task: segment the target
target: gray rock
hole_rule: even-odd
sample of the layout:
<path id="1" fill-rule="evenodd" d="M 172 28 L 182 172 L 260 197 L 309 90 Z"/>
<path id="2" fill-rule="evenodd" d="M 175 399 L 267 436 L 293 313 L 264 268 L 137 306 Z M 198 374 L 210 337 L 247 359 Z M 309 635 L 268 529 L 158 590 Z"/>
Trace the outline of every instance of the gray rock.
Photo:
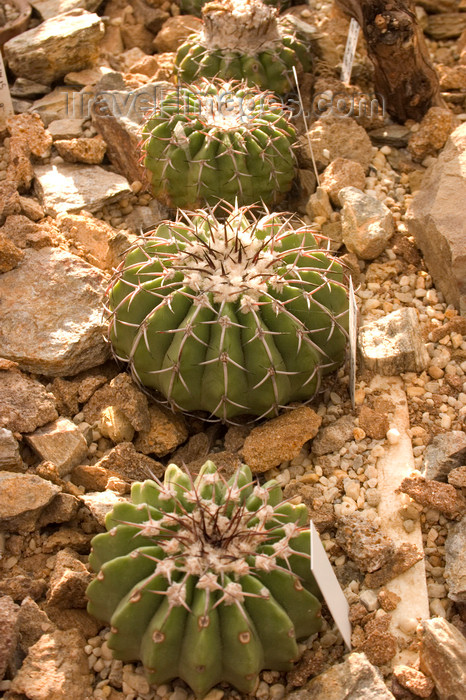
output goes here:
<path id="1" fill-rule="evenodd" d="M 106 287 L 105 276 L 98 270 L 77 257 L 59 248 L 44 248 L 39 250 L 27 249 L 21 266 L 0 276 L 0 297 L 2 301 L 0 309 L 0 356 L 16 361 L 22 369 L 49 376 L 67 376 L 100 365 L 108 358 L 109 349 L 103 338 L 102 307 L 102 296 Z M 39 425 L 56 418 L 56 415 L 25 430 L 33 430 Z"/>
<path id="2" fill-rule="evenodd" d="M 427 26 L 425 32 L 435 40 L 459 37 L 462 32 L 466 29 L 466 15 L 462 12 L 445 12 L 443 13 L 429 16 Z"/>
<path id="3" fill-rule="evenodd" d="M 362 514 L 356 512 L 351 515 L 340 518 L 338 522 L 338 528 L 335 539 L 337 543 L 358 566 L 363 572 L 373 572 L 379 569 L 388 562 L 394 551 L 394 542 L 379 530 Z"/>
<path id="4" fill-rule="evenodd" d="M 407 146 L 411 132 L 410 128 L 403 125 L 395 124 L 389 124 L 369 131 L 368 134 L 372 142 L 377 146 L 386 145 L 392 146 L 396 148 L 403 148 Z"/>
<path id="5" fill-rule="evenodd" d="M 124 196 L 129 196 L 131 192 L 128 181 L 123 177 L 98 166 L 93 166 L 63 163 L 59 165 L 40 165 L 35 168 L 35 175 L 37 179 L 37 187 L 38 197 L 49 215 L 55 216 L 60 213 L 70 212 L 78 212 L 84 209 L 93 212 L 98 210 L 104 205 Z"/>
<path id="6" fill-rule="evenodd" d="M 114 507 L 118 503 L 129 501 L 129 496 L 127 497 L 117 495 L 114 491 L 107 490 L 102 492 L 89 492 L 79 497 L 79 500 L 86 505 L 95 519 L 100 525 L 105 526 L 105 520 L 106 516 Z"/>
<path id="7" fill-rule="evenodd" d="M 97 15 L 80 10 L 74 10 L 47 20 L 35 28 L 29 30 L 8 41 L 4 46 L 4 52 L 10 68 L 15 75 L 35 81 L 50 84 L 72 70 L 76 71 L 93 62 L 98 57 L 98 45 L 104 34 L 104 24 Z"/>
<path id="8" fill-rule="evenodd" d="M 424 454 L 424 470 L 423 475 L 428 479 L 435 479 L 441 481 L 446 481 L 451 470 L 466 464 L 466 432 L 456 430 L 446 433 L 442 433 L 435 436 L 432 441 L 427 447 Z"/>
<path id="9" fill-rule="evenodd" d="M 151 228 L 156 226 L 160 222 L 165 219 L 169 218 L 168 209 L 156 200 L 152 200 L 148 206 L 135 206 L 130 214 L 125 217 L 125 223 L 128 228 L 138 234 Z"/>
<path id="10" fill-rule="evenodd" d="M 50 86 L 39 83 L 35 81 L 32 81 L 26 78 L 17 78 L 11 89 L 11 96 L 20 99 L 29 99 L 36 98 L 48 94 L 51 90 Z"/>
<path id="11" fill-rule="evenodd" d="M 48 130 L 54 140 L 78 138 L 82 136 L 84 119 L 71 118 L 69 119 L 63 119 L 53 120 L 48 126 Z"/>
<path id="12" fill-rule="evenodd" d="M 366 194 L 354 187 L 346 187 L 340 190 L 339 198 L 343 208 L 341 213 L 342 229 L 342 239 L 349 251 L 354 253 L 360 258 L 367 260 L 372 260 L 379 256 L 385 249 L 394 232 L 394 226 L 392 214 L 388 208 L 376 198 Z"/>
<path id="13" fill-rule="evenodd" d="M 64 13 L 80 8 L 88 11 L 93 12 L 98 8 L 102 1 L 103 0 L 32 0 L 30 4 L 44 20 L 50 19 Z"/>
<path id="14" fill-rule="evenodd" d="M 0 519 L 2 527 L 8 531 L 19 529 L 30 531 L 34 530 L 35 524 L 42 510 L 49 504 L 56 494 L 60 492 L 60 487 L 36 475 L 30 474 L 22 474 L 4 471 L 0 473 Z"/>
<path id="15" fill-rule="evenodd" d="M 52 121 L 67 118 L 73 106 L 73 95 L 76 94 L 75 89 L 67 86 L 57 86 L 53 91 L 41 98 L 33 102 L 30 110 L 39 114 L 46 128 Z"/>
<path id="16" fill-rule="evenodd" d="M 0 640 L 0 680 L 2 680 L 9 665 L 11 660 L 15 653 L 19 638 L 18 622 L 19 606 L 15 604 L 11 597 L 5 595 L 0 597 L 0 627 L 1 631 Z"/>
<path id="17" fill-rule="evenodd" d="M 25 466 L 19 452 L 19 445 L 11 431 L 5 428 L 0 428 L 0 470 L 15 471 L 25 471 Z"/>
<path id="18" fill-rule="evenodd" d="M 448 535 L 445 542 L 445 554 L 446 562 L 444 576 L 449 588 L 448 597 L 457 602 L 466 603 L 466 515 L 461 520 L 455 523 L 450 523 L 449 528 Z"/>
<path id="19" fill-rule="evenodd" d="M 420 643 L 420 671 L 431 677 L 434 682 L 439 700 L 465 700 L 466 694 L 466 639 L 458 629 L 441 617 L 421 621 L 418 628 L 418 636 Z"/>
<path id="20" fill-rule="evenodd" d="M 358 343 L 360 354 L 365 367 L 386 376 L 397 375 L 406 371 L 420 372 L 424 370 L 429 360 L 428 354 L 423 341 L 417 312 L 414 308 L 408 307 L 393 312 L 382 318 L 362 326 L 359 330 Z"/>
<path id="21" fill-rule="evenodd" d="M 466 200 L 466 124 L 462 124 L 451 135 L 444 149 L 436 161 L 426 170 L 421 187 L 414 197 L 409 208 L 407 217 L 409 233 L 414 236 L 437 288 L 441 291 L 448 303 L 454 305 L 462 315 L 466 314 L 466 222 L 462 208 L 458 203 Z"/>
<path id="22" fill-rule="evenodd" d="M 87 455 L 87 443 L 82 433 L 75 423 L 66 418 L 60 418 L 54 422 L 43 427 L 26 437 L 27 441 L 34 450 L 43 460 L 51 462 L 57 467 L 58 473 L 61 476 L 68 474 L 74 466 L 78 465 Z"/>
<path id="23" fill-rule="evenodd" d="M 33 431 L 38 427 L 56 419 L 58 415 L 55 404 L 55 398 L 52 393 L 47 392 L 43 384 L 17 371 L 0 371 L 0 426 L 14 432 L 24 433 Z M 0 313 L 0 328 L 3 323 L 6 331 L 8 326 L 7 321 L 3 322 L 1 310 Z M 0 331 L 0 357 L 3 353 L 3 339 Z M 0 278 L 0 298 L 2 295 L 1 276 Z M 2 302 L 7 303 L 6 293 Z"/>
<path id="24" fill-rule="evenodd" d="M 337 451 L 349 440 L 353 439 L 354 419 L 352 416 L 343 416 L 331 424 L 320 429 L 317 435 L 312 442 L 312 454 L 319 456 L 333 452 Z"/>
<path id="25" fill-rule="evenodd" d="M 364 653 L 350 653 L 343 663 L 334 666 L 311 680 L 304 688 L 286 695 L 286 700 L 335 700 L 394 700 L 393 694 L 388 690 L 378 669 L 370 663 Z"/>

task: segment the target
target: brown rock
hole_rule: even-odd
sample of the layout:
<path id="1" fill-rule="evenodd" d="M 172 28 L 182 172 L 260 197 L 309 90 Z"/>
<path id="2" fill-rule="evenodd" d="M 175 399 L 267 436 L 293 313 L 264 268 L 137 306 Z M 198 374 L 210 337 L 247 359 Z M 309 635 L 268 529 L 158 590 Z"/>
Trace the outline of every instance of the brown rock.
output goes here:
<path id="1" fill-rule="evenodd" d="M 20 196 L 21 211 L 25 216 L 33 221 L 38 221 L 44 217 L 44 212 L 41 206 L 37 200 L 30 197 Z"/>
<path id="2" fill-rule="evenodd" d="M 249 465 L 253 473 L 261 473 L 273 467 L 278 466 L 281 462 L 292 459 L 299 453 L 305 442 L 315 437 L 322 420 L 313 410 L 306 406 L 301 406 L 283 414 L 253 429 L 245 441 L 242 451 L 244 462 Z"/>
<path id="3" fill-rule="evenodd" d="M 414 476 L 403 479 L 398 490 L 407 494 L 417 502 L 424 506 L 434 508 L 453 519 L 459 519 L 466 510 L 466 500 L 452 485 L 432 480 L 428 480 L 421 476 Z"/>
<path id="4" fill-rule="evenodd" d="M 393 672 L 395 677 L 399 684 L 416 695 L 418 697 L 428 698 L 431 694 L 435 687 L 433 681 L 420 671 L 414 668 L 404 665 L 399 665 L 394 668 Z"/>
<path id="5" fill-rule="evenodd" d="M 186 465 L 198 460 L 206 460 L 209 453 L 212 442 L 206 432 L 200 432 L 190 437 L 187 443 L 178 448 L 171 457 L 171 462 L 172 462 L 180 466 Z"/>
<path id="6" fill-rule="evenodd" d="M 122 24 L 120 27 L 121 36 L 125 49 L 130 49 L 134 47 L 140 48 L 145 53 L 150 53 L 153 49 L 153 40 L 154 38 L 152 33 L 146 29 L 142 23 L 137 23 L 133 24 Z"/>
<path id="7" fill-rule="evenodd" d="M 78 499 L 73 495 L 69 493 L 58 493 L 49 505 L 45 507 L 40 516 L 38 522 L 38 527 L 44 527 L 49 524 L 54 524 L 68 522 L 76 515 L 79 505 Z M 68 484 L 70 482 L 64 482 L 64 484 Z"/>
<path id="8" fill-rule="evenodd" d="M 116 232 L 116 230 L 108 224 L 90 215 L 66 214 L 62 214 L 57 217 L 57 224 L 60 232 L 71 245 L 71 252 L 75 253 L 82 256 L 91 264 L 101 269 L 106 269 L 108 266 L 107 259 L 109 252 L 109 241 Z"/>
<path id="9" fill-rule="evenodd" d="M 150 478 L 154 475 L 158 477 L 162 476 L 165 468 L 162 464 L 143 454 L 137 452 L 133 443 L 123 442 L 111 450 L 94 465 L 99 468 L 103 468 L 107 471 L 127 482 L 140 481 Z"/>
<path id="10" fill-rule="evenodd" d="M 85 638 L 95 637 L 103 627 L 103 624 L 88 614 L 85 610 L 77 608 L 73 609 L 68 609 L 45 604 L 44 603 L 43 607 L 51 621 L 59 630 L 65 631 L 70 630 L 79 632 Z"/>
<path id="11" fill-rule="evenodd" d="M 161 406 L 152 403 L 149 407 L 150 420 L 150 424 L 149 428 L 140 431 L 135 441 L 135 446 L 137 450 L 146 454 L 154 454 L 158 456 L 163 456 L 171 452 L 188 438 L 188 432 L 185 420 L 182 414 L 178 413 L 175 414 Z"/>
<path id="12" fill-rule="evenodd" d="M 234 452 L 240 450 L 243 445 L 246 438 L 251 432 L 251 427 L 246 425 L 243 426 L 239 425 L 235 425 L 229 427 L 225 435 L 224 440 L 225 449 L 229 451 Z"/>
<path id="13" fill-rule="evenodd" d="M 377 439 L 384 439 L 389 428 L 389 422 L 387 416 L 377 412 L 367 406 L 362 406 L 359 413 L 359 426 L 370 438 Z"/>
<path id="14" fill-rule="evenodd" d="M 68 547 L 80 553 L 89 554 L 90 542 L 93 536 L 92 534 L 87 534 L 78 529 L 63 526 L 52 533 L 42 545 L 42 551 L 45 553 L 54 553 L 59 550 Z"/>
<path id="15" fill-rule="evenodd" d="M 6 219 L 1 231 L 9 240 L 19 248 L 31 247 L 37 249 L 50 246 L 57 244 L 56 235 L 56 229 L 48 222 L 44 222 L 40 225 L 35 223 L 23 215 L 9 215 Z"/>
<path id="16" fill-rule="evenodd" d="M 409 237 L 402 235 L 396 233 L 392 239 L 392 249 L 395 254 L 401 257 L 410 264 L 418 266 L 421 260 L 420 252 L 415 244 Z"/>
<path id="17" fill-rule="evenodd" d="M 361 570 L 368 572 L 372 572 L 380 568 L 388 562 L 393 553 L 394 547 L 393 541 L 381 532 L 362 515 L 355 513 L 354 514 L 340 518 L 338 522 L 338 528 L 335 539 L 337 543 L 347 554 L 352 560 L 356 562 Z"/>
<path id="18" fill-rule="evenodd" d="M 13 576 L 4 576 L 0 581 L 0 594 L 8 595 L 12 597 L 14 601 L 19 602 L 29 596 L 35 600 L 39 600 L 44 596 L 47 586 L 46 581 L 42 578 L 32 575 L 34 574 L 26 575 L 21 574 Z"/>
<path id="19" fill-rule="evenodd" d="M 448 482 L 453 486 L 459 488 L 466 488 L 466 466 L 461 466 L 453 469 L 449 472 L 448 477 Z"/>
<path id="20" fill-rule="evenodd" d="M 0 183 L 0 223 L 3 223 L 5 217 L 14 214 L 18 214 L 21 212 L 20 195 L 17 189 L 16 183 L 8 180 Z"/>
<path id="21" fill-rule="evenodd" d="M 440 83 L 441 90 L 464 90 L 466 87 L 466 65 L 447 66 L 442 64 L 436 66 L 439 75 Z"/>
<path id="22" fill-rule="evenodd" d="M 27 441 L 37 454 L 44 460 L 49 461 L 56 465 L 58 470 L 59 476 L 63 476 L 69 473 L 73 467 L 81 462 L 87 455 L 88 448 L 87 443 L 82 433 L 79 429 L 73 422 L 66 418 L 60 418 L 52 423 L 37 430 L 26 437 Z"/>
<path id="23" fill-rule="evenodd" d="M 434 682 L 439 700 L 464 700 L 466 683 L 466 639 L 456 628 L 443 618 L 435 618 L 421 621 L 418 630 L 418 636 L 420 643 L 420 670 L 431 678 Z"/>
<path id="24" fill-rule="evenodd" d="M 34 171 L 30 159 L 31 153 L 29 145 L 26 138 L 22 135 L 16 135 L 11 137 L 9 145 L 8 164 L 6 174 L 6 184 L 11 185 L 20 192 L 25 192 L 29 190 L 34 176 Z M 19 213 L 21 207 L 18 193 L 18 211 L 9 211 L 4 208 L 4 214 L 13 213 Z"/>
<path id="25" fill-rule="evenodd" d="M 44 611 L 40 609 L 36 602 L 29 596 L 22 601 L 18 616 L 18 620 L 19 640 L 22 651 L 27 654 L 29 647 L 36 643 L 44 633 L 53 631 L 55 627 Z"/>
<path id="26" fill-rule="evenodd" d="M 199 18 L 189 15 L 178 15 L 170 18 L 165 21 L 153 42 L 156 51 L 160 53 L 176 51 L 187 38 L 195 32 L 199 31 L 202 27 L 202 22 Z"/>
<path id="27" fill-rule="evenodd" d="M 121 409 L 136 431 L 149 430 L 150 424 L 150 416 L 147 398 L 143 392 L 134 384 L 129 375 L 125 373 L 118 374 L 110 383 L 97 390 L 83 408 L 84 420 L 90 424 L 96 424 L 100 421 L 102 410 L 110 406 L 115 406 Z"/>
<path id="28" fill-rule="evenodd" d="M 423 553 L 413 544 L 407 543 L 403 543 L 400 547 L 393 551 L 387 562 L 378 570 L 367 574 L 364 580 L 367 587 L 372 588 L 378 588 L 384 585 L 411 567 L 423 558 Z"/>
<path id="29" fill-rule="evenodd" d="M 4 234 L 0 233 L 0 273 L 6 272 L 13 269 L 18 266 L 25 254 L 12 242 L 7 238 Z"/>
<path id="30" fill-rule="evenodd" d="M 380 605 L 385 612 L 390 612 L 396 609 L 397 606 L 401 599 L 397 594 L 387 589 L 382 589 L 378 594 L 377 598 Z"/>
<path id="31" fill-rule="evenodd" d="M 448 597 L 453 600 L 459 603 L 466 603 L 466 514 L 459 522 L 449 525 L 447 537 L 445 543 L 445 562 L 444 577 L 448 586 Z"/>
<path id="32" fill-rule="evenodd" d="M 358 125 L 355 120 L 349 117 L 343 118 L 328 114 L 315 121 L 308 132 L 318 169 L 323 170 L 333 161 L 337 158 L 342 158 L 358 162 L 366 171 L 372 159 L 372 144 L 364 128 Z M 312 160 L 307 137 L 301 137 L 299 155 L 302 167 L 312 167 Z M 329 152 L 328 156 L 324 154 L 325 150 Z"/>
<path id="33" fill-rule="evenodd" d="M 103 161 L 106 151 L 106 144 L 100 135 L 89 138 L 77 138 L 66 140 L 57 140 L 54 144 L 59 154 L 66 162 L 75 163 L 99 164 Z"/>
<path id="34" fill-rule="evenodd" d="M 331 201 L 335 206 L 340 207 L 339 191 L 346 186 L 353 186 L 361 190 L 365 189 L 365 170 L 359 162 L 339 157 L 330 163 L 324 171 L 320 179 L 320 186 L 327 191 Z"/>
<path id="35" fill-rule="evenodd" d="M 353 438 L 354 422 L 354 418 L 349 415 L 341 417 L 331 424 L 320 429 L 316 437 L 312 443 L 312 453 L 317 456 L 325 455 L 331 452 L 337 451 L 342 448 L 345 443 Z"/>
<path id="36" fill-rule="evenodd" d="M 19 452 L 19 444 L 13 435 L 13 433 L 5 428 L 0 428 L 0 470 L 6 470 L 11 472 L 24 471 L 26 469 Z"/>
<path id="37" fill-rule="evenodd" d="M 0 519 L 4 528 L 9 531 L 13 531 L 17 528 L 27 532 L 34 530 L 36 522 L 41 512 L 50 502 L 60 489 L 51 483 L 35 475 L 1 471 L 0 476 Z"/>
<path id="38" fill-rule="evenodd" d="M 237 470 L 241 465 L 242 461 L 238 454 L 226 451 L 219 451 L 221 452 L 210 453 L 204 458 L 200 458 L 189 463 L 189 471 L 196 474 L 208 460 L 213 461 L 224 479 L 228 480 Z"/>
<path id="39" fill-rule="evenodd" d="M 435 40 L 459 37 L 462 31 L 466 29 L 466 17 L 465 13 L 457 12 L 443 12 L 440 14 L 435 14 L 429 15 L 426 33 Z"/>
<path id="40" fill-rule="evenodd" d="M 435 327 L 429 334 L 428 339 L 433 342 L 437 342 L 453 332 L 463 334 L 461 335 L 466 335 L 466 317 L 456 316 L 440 326 Z"/>
<path id="41" fill-rule="evenodd" d="M 99 426 L 100 431 L 103 436 L 110 439 L 114 443 L 131 442 L 134 436 L 134 429 L 130 422 L 121 409 L 113 406 L 109 406 L 102 410 Z"/>
<path id="42" fill-rule="evenodd" d="M 1 631 L 0 640 L 0 681 L 4 676 L 6 671 L 15 653 L 18 642 L 18 620 L 19 606 L 14 603 L 11 597 L 3 595 L 0 599 L 0 627 Z"/>
<path id="43" fill-rule="evenodd" d="M 64 491 L 62 492 L 75 496 L 79 496 L 80 492 L 76 486 L 69 481 L 63 480 L 59 475 L 57 466 L 50 462 L 45 461 L 36 466 L 35 472 L 38 476 L 49 481 L 58 486 Z M 54 509 L 53 501 L 50 507 Z"/>
<path id="44" fill-rule="evenodd" d="M 12 116 L 7 119 L 7 129 L 13 139 L 24 139 L 28 145 L 31 154 L 39 158 L 44 158 L 50 155 L 52 143 L 52 137 L 45 129 L 39 114 L 35 113 L 25 113 Z"/>
<path id="45" fill-rule="evenodd" d="M 376 617 L 368 622 L 364 629 L 365 639 L 363 643 L 358 647 L 358 651 L 364 652 L 370 662 L 376 665 L 382 665 L 388 662 L 394 657 L 397 652 L 397 646 L 396 639 L 389 631 L 391 616 L 387 614 L 381 617 Z"/>
<path id="46" fill-rule="evenodd" d="M 431 107 L 422 120 L 417 131 L 409 138 L 408 149 L 415 160 L 422 161 L 427 155 L 436 155 L 439 150 L 443 148 L 449 136 L 457 124 L 455 117 L 451 111 L 445 108 L 439 107 Z"/>
<path id="47" fill-rule="evenodd" d="M 71 479 L 73 483 L 79 486 L 83 486 L 87 491 L 105 491 L 107 488 L 108 481 L 111 476 L 116 476 L 116 473 L 113 473 L 105 468 L 94 465 L 79 465 L 74 467 L 71 473 Z"/>
<path id="48" fill-rule="evenodd" d="M 86 608 L 87 602 L 85 593 L 88 585 L 93 577 L 79 557 L 73 550 L 67 548 L 57 553 L 55 561 L 55 565 L 51 575 L 47 597 L 47 604 L 63 608 Z"/>
<path id="49" fill-rule="evenodd" d="M 45 634 L 30 648 L 21 668 L 11 683 L 11 691 L 25 694 L 31 700 L 87 700 L 92 696 L 92 689 L 86 655 L 84 651 L 86 640 L 80 633 L 74 630 L 63 631 L 58 630 L 50 634 Z"/>

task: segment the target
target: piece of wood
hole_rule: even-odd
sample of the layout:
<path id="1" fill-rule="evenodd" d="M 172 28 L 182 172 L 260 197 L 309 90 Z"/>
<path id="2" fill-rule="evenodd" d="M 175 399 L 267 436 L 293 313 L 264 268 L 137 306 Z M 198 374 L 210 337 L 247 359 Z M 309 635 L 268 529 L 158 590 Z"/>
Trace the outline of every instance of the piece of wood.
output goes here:
<path id="1" fill-rule="evenodd" d="M 441 97 L 438 76 L 430 60 L 422 31 L 417 22 L 413 5 L 407 0 L 335 0 L 338 7 L 347 14 L 357 20 L 362 29 L 367 46 L 368 54 L 374 65 L 375 92 L 383 96 L 386 110 L 396 121 L 404 122 L 408 119 L 420 121 L 431 106 L 445 106 Z"/>

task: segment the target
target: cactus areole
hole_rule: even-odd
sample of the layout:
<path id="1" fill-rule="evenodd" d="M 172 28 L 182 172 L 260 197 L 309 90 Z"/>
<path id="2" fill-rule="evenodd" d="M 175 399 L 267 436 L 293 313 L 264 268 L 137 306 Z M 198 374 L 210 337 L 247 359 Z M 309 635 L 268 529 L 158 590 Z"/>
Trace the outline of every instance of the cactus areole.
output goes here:
<path id="1" fill-rule="evenodd" d="M 206 462 L 195 481 L 174 464 L 168 466 L 163 483 L 150 480 L 132 485 L 132 503 L 119 503 L 106 518 L 107 532 L 93 537 L 90 563 L 97 576 L 88 588 L 89 612 L 112 626 L 108 644 L 117 659 L 128 661 L 141 660 L 150 682 L 159 685 L 179 676 L 201 697 L 219 682 L 226 681 L 245 693 L 252 692 L 261 669 L 289 670 L 298 656 L 297 640 L 318 632 L 321 626 L 319 590 L 310 569 L 310 536 L 306 506 L 282 502 L 281 488 L 273 481 L 261 486 L 253 482 L 250 468 L 243 465 L 228 482 L 221 477 L 212 462 Z"/>
<path id="2" fill-rule="evenodd" d="M 266 205 L 277 202 L 290 190 L 295 172 L 295 157 L 293 151 L 297 133 L 288 118 L 289 114 L 271 93 L 264 93 L 247 86 L 221 82 L 213 83 L 203 81 L 198 87 L 180 88 L 169 93 L 161 100 L 143 128 L 143 140 L 144 164 L 151 174 L 153 195 L 166 204 L 174 207 L 195 208 L 204 204 L 215 205 L 221 200 L 246 205 L 261 201 Z"/>
<path id="3" fill-rule="evenodd" d="M 339 366 L 344 358 L 348 323 L 348 301 L 342 265 L 323 248 L 308 226 L 293 229 L 290 220 L 275 214 L 254 218 L 252 208 L 232 209 L 228 218 L 220 223 L 212 213 L 200 210 L 189 219 L 161 223 L 152 235 L 130 251 L 113 281 L 109 294 L 109 335 L 116 357 L 129 363 L 134 378 L 142 385 L 159 391 L 172 408 L 187 411 L 204 411 L 226 422 L 241 414 L 271 418 L 292 401 L 311 400 L 318 389 L 323 375 Z"/>
<path id="4" fill-rule="evenodd" d="M 243 80 L 264 90 L 271 90 L 278 94 L 284 94 L 292 90 L 295 84 L 293 73 L 293 66 L 299 70 L 310 70 L 309 49 L 297 36 L 281 27 L 277 20 L 277 9 L 264 4 L 261 0 L 226 0 L 222 2 L 210 2 L 204 5 L 202 12 L 204 25 L 201 31 L 191 36 L 178 50 L 175 62 L 176 73 L 180 82 L 191 83 L 202 77 L 211 78 L 219 76 L 227 80 Z"/>

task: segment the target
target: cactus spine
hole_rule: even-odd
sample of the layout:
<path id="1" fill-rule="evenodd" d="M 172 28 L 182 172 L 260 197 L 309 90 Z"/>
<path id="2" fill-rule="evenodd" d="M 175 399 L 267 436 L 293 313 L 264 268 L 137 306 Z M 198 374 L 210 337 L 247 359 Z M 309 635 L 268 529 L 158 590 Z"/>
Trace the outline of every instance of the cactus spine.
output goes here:
<path id="1" fill-rule="evenodd" d="M 195 481 L 173 463 L 167 468 L 163 483 L 152 481 L 132 484 L 132 503 L 117 504 L 105 520 L 108 532 L 94 536 L 90 563 L 98 577 L 88 586 L 89 612 L 112 625 L 108 643 L 116 658 L 126 661 L 141 660 L 151 683 L 161 684 L 179 676 L 201 697 L 219 682 L 226 681 L 245 693 L 252 692 L 260 669 L 289 670 L 298 656 L 297 639 L 308 637 L 320 629 L 320 592 L 310 570 L 310 536 L 306 506 L 282 503 L 281 490 L 275 481 L 255 486 L 249 467 L 243 465 L 228 482 L 223 479 L 212 462 L 206 462 Z"/>
<path id="2" fill-rule="evenodd" d="M 159 391 L 171 407 L 187 411 L 204 411 L 227 422 L 240 413 L 269 418 L 290 402 L 309 400 L 315 395 L 323 375 L 337 367 L 344 359 L 348 319 L 348 303 L 343 270 L 339 262 L 324 249 L 308 227 L 293 228 L 289 220 L 272 213 L 256 219 L 252 208 L 232 208 L 227 219 L 221 223 L 211 212 L 199 211 L 192 217 L 160 224 L 154 234 L 131 251 L 117 273 L 109 292 L 109 335 L 116 356 L 129 364 L 134 377 L 141 384 Z"/>

